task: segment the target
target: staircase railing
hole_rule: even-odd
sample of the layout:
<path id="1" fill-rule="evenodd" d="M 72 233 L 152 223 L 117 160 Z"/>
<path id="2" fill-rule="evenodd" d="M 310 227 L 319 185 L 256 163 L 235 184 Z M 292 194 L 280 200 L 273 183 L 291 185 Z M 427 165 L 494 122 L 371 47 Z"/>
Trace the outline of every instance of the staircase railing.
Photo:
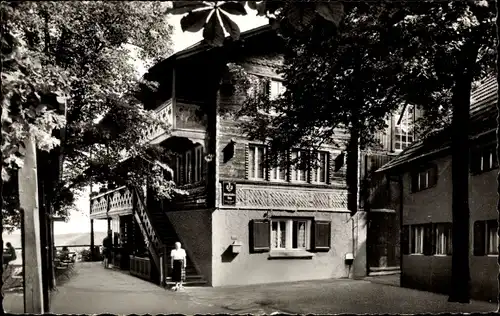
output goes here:
<path id="1" fill-rule="evenodd" d="M 160 275 L 162 285 L 164 281 L 164 255 L 165 247 L 161 241 L 151 222 L 149 214 L 143 198 L 138 189 L 134 186 L 132 189 L 134 193 L 134 199 L 135 205 L 134 212 L 134 216 L 138 223 L 141 231 L 147 242 L 147 247 L 153 259 L 155 265 Z"/>

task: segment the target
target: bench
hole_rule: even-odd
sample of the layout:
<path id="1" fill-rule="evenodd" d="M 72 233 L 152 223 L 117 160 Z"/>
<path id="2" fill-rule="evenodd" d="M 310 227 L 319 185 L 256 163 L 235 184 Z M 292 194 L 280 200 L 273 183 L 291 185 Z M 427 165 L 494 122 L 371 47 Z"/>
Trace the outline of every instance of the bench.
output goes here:
<path id="1" fill-rule="evenodd" d="M 56 280 L 60 277 L 64 277 L 69 280 L 70 277 L 74 271 L 74 266 L 75 262 L 73 260 L 69 259 L 54 259 L 54 265 Z"/>

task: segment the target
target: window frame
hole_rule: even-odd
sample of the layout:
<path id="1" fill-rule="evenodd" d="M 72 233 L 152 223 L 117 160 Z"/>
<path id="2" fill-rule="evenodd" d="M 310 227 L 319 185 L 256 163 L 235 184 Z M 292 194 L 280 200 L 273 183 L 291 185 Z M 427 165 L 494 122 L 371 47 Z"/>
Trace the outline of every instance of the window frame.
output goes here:
<path id="1" fill-rule="evenodd" d="M 249 154 L 248 152 L 249 158 L 248 169 L 248 179 L 253 180 L 266 180 L 266 176 L 267 170 L 266 166 L 264 165 L 264 161 L 266 156 L 267 150 L 266 146 L 262 145 L 253 144 L 249 144 L 248 146 Z M 260 174 L 260 173 L 258 157 L 258 149 L 262 149 L 263 150 L 262 155 L 263 159 L 264 160 L 259 163 L 262 165 L 262 177 L 258 177 L 255 175 Z M 253 166 L 250 166 L 250 161 L 252 161 L 250 158 L 251 155 L 253 155 Z"/>
<path id="2" fill-rule="evenodd" d="M 414 193 L 420 192 L 434 187 L 437 185 L 439 176 L 438 172 L 438 168 L 435 164 L 431 164 L 424 167 L 421 167 L 414 171 L 410 174 L 411 180 L 411 192 Z M 425 186 L 421 186 L 422 178 L 423 173 L 425 176 Z M 434 177 L 431 175 L 434 174 Z"/>
<path id="3" fill-rule="evenodd" d="M 498 250 L 499 239 L 498 234 L 498 224 L 497 220 L 488 220 L 486 221 L 485 222 L 485 252 L 487 256 L 498 256 L 499 253 Z M 492 252 L 491 250 L 491 228 L 494 228 L 494 237 L 495 235 L 497 240 L 496 242 L 496 246 Z"/>
<path id="4" fill-rule="evenodd" d="M 434 243 L 433 255 L 438 256 L 452 256 L 453 242 L 452 223 L 436 223 L 433 225 Z M 441 239 L 440 237 L 446 235 L 448 232 L 448 236 Z M 443 249 L 439 249 L 442 251 L 438 251 L 440 246 L 444 246 Z M 442 228 L 442 231 L 439 229 Z"/>
<path id="5" fill-rule="evenodd" d="M 278 99 L 286 90 L 285 88 L 282 80 L 278 80 L 273 78 L 269 78 L 267 79 L 269 82 L 269 87 L 268 96 L 271 101 Z M 273 94 L 273 83 L 276 83 L 278 87 L 278 94 L 274 95 Z M 272 115 L 274 114 L 270 113 L 268 113 Z"/>
<path id="6" fill-rule="evenodd" d="M 496 147 L 496 145 L 488 145 L 476 148 L 471 150 L 471 162 L 470 160 L 471 172 L 472 174 L 476 175 L 488 172 L 499 168 Z M 488 156 L 489 163 L 487 168 L 485 166 L 485 157 Z"/>
<path id="7" fill-rule="evenodd" d="M 309 218 L 298 218 L 274 217 L 270 219 L 270 252 L 291 251 L 312 251 L 312 226 L 313 220 Z M 293 248 L 294 241 L 293 230 L 294 223 L 305 223 L 305 247 L 299 247 Z M 284 247 L 277 247 L 274 245 L 273 234 L 273 226 L 276 222 L 277 230 L 281 228 L 279 223 L 285 223 L 285 243 Z M 297 239 L 296 243 L 299 244 L 299 235 L 297 234 Z"/>
<path id="8" fill-rule="evenodd" d="M 394 125 L 393 146 L 394 152 L 400 152 L 404 150 L 412 144 L 415 140 L 415 134 L 413 129 L 415 114 L 415 106 L 413 105 L 407 104 L 404 111 L 401 115 L 403 116 L 401 120 L 400 124 L 398 124 L 399 116 L 395 116 L 396 121 Z M 402 129 L 403 124 L 407 124 L 407 131 L 403 133 L 403 127 Z M 400 144 L 400 148 L 396 148 L 396 144 Z M 403 137 L 407 138 L 403 141 Z M 411 137 L 411 141 L 407 140 Z M 411 113 L 409 112 L 411 108 Z M 399 140 L 397 139 L 399 136 Z"/>
<path id="9" fill-rule="evenodd" d="M 292 183 L 307 183 L 309 178 L 309 168 L 301 169 L 297 169 L 299 168 L 296 163 L 292 166 L 290 166 L 290 177 L 289 181 Z M 308 151 L 296 149 L 291 151 L 290 155 L 291 155 L 292 160 L 298 159 L 299 160 L 301 159 L 301 155 Z M 297 175 L 301 175 L 299 174 L 303 173 L 303 180 L 301 176 L 300 179 L 295 179 Z M 296 156 L 298 157 L 294 157 L 294 154 L 298 155 Z"/>
<path id="10" fill-rule="evenodd" d="M 424 255 L 424 244 L 425 240 L 424 236 L 425 232 L 425 226 L 422 224 L 417 224 L 415 225 L 410 225 L 409 251 L 409 255 Z M 418 237 L 420 244 L 414 243 L 415 240 L 416 242 L 417 237 Z M 416 229 L 420 233 L 419 237 L 415 232 Z M 421 246 L 419 248 L 417 251 L 417 246 Z"/>
<path id="11" fill-rule="evenodd" d="M 316 158 L 319 162 L 318 167 L 314 166 L 315 168 L 310 167 L 311 177 L 311 183 L 318 184 L 327 184 L 328 182 L 328 162 L 330 158 L 330 153 L 326 151 L 317 151 L 312 154 L 316 154 Z M 321 168 L 323 167 L 324 169 L 323 173 L 324 179 L 324 181 L 320 181 L 321 177 L 320 176 Z M 324 165 L 322 166 L 321 165 L 321 155 L 325 155 Z M 314 179 L 313 174 L 315 174 L 316 179 Z"/>

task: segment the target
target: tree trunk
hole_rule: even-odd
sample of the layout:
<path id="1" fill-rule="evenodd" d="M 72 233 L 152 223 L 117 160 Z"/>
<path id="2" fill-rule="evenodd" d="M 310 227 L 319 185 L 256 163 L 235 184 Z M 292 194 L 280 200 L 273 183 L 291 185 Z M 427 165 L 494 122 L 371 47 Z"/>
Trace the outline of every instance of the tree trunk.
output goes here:
<path id="1" fill-rule="evenodd" d="M 470 101 L 472 77 L 463 75 L 456 80 L 453 92 L 452 105 L 453 105 L 452 128 L 452 212 L 453 227 L 452 232 L 452 275 L 449 302 L 470 303 L 469 283 L 470 281 L 469 260 L 469 229 L 469 153 L 469 133 Z"/>

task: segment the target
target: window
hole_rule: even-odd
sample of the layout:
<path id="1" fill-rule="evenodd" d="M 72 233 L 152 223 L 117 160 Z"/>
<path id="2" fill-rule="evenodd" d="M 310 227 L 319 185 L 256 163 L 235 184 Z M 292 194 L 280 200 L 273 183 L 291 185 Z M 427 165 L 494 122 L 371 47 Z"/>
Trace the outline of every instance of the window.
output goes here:
<path id="1" fill-rule="evenodd" d="M 476 174 L 492 170 L 498 168 L 498 162 L 497 158 L 496 147 L 492 146 L 482 148 L 473 150 L 471 157 L 471 171 Z"/>
<path id="2" fill-rule="evenodd" d="M 312 175 L 312 179 L 311 179 L 313 183 L 326 183 L 327 181 L 328 169 L 328 156 L 329 156 L 327 152 L 318 152 L 316 157 L 317 161 L 315 166 L 316 167 L 311 170 Z"/>
<path id="3" fill-rule="evenodd" d="M 248 177 L 251 179 L 265 179 L 265 170 L 264 163 L 265 151 L 265 147 L 263 146 L 250 145 L 248 155 Z"/>
<path id="4" fill-rule="evenodd" d="M 201 181 L 202 177 L 203 161 L 203 148 L 202 146 L 198 146 L 197 148 L 196 146 L 194 153 L 195 163 L 194 182 L 197 182 Z"/>
<path id="5" fill-rule="evenodd" d="M 411 246 L 411 254 L 423 254 L 424 236 L 424 227 L 422 226 L 412 226 L 411 229 L 411 240 L 410 238 Z"/>
<path id="6" fill-rule="evenodd" d="M 396 115 L 394 119 L 396 120 L 395 124 L 394 135 L 394 147 L 395 151 L 402 151 L 411 144 L 414 140 L 413 126 L 414 116 L 414 106 L 407 105 L 404 111 L 401 115 Z"/>
<path id="7" fill-rule="evenodd" d="M 181 184 L 181 158 L 180 156 L 176 156 L 175 173 L 175 181 L 177 184 Z"/>
<path id="8" fill-rule="evenodd" d="M 192 159 L 191 151 L 189 151 L 185 153 L 185 158 L 184 162 L 185 162 L 184 168 L 185 174 L 185 182 L 189 184 L 190 183 L 192 183 Z"/>
<path id="9" fill-rule="evenodd" d="M 271 222 L 271 249 L 310 249 L 309 235 L 308 231 L 310 231 L 310 221 L 306 220 L 280 219 L 273 219 Z"/>
<path id="10" fill-rule="evenodd" d="M 302 250 L 329 251 L 331 246 L 331 221 L 316 221 L 306 218 L 273 218 L 270 220 L 252 220 L 250 227 L 250 248 L 252 252 L 266 252 L 270 250 L 282 251 L 291 250 Z"/>
<path id="11" fill-rule="evenodd" d="M 286 181 L 287 179 L 287 170 L 286 166 L 278 165 L 270 170 L 270 180 L 273 181 Z"/>
<path id="12" fill-rule="evenodd" d="M 474 256 L 493 255 L 498 255 L 498 224 L 497 220 L 489 220 L 487 221 L 476 221 L 474 224 Z"/>
<path id="13" fill-rule="evenodd" d="M 412 192 L 416 192 L 424 190 L 433 187 L 437 182 L 437 166 L 433 166 L 428 168 L 421 171 L 414 172 L 412 175 Z"/>
<path id="14" fill-rule="evenodd" d="M 284 93 L 285 89 L 281 81 L 271 80 L 270 79 L 269 86 L 269 96 L 270 100 L 274 100 Z"/>
<path id="15" fill-rule="evenodd" d="M 291 181 L 302 182 L 306 182 L 307 180 L 307 171 L 304 165 L 305 161 L 304 162 L 304 157 L 307 153 L 303 151 L 294 151 L 291 153 L 291 157 L 292 161 L 297 162 L 291 168 Z"/>
<path id="16" fill-rule="evenodd" d="M 328 152 L 317 152 L 313 153 L 306 150 L 293 150 L 289 156 L 293 164 L 289 167 L 285 166 L 280 162 L 277 166 L 270 168 L 266 168 L 266 158 L 268 154 L 267 148 L 262 145 L 249 145 L 247 149 L 246 158 L 246 178 L 254 180 L 265 180 L 283 182 L 287 181 L 304 183 L 309 182 L 317 184 L 325 184 L 329 183 L 328 179 L 330 174 L 329 169 L 329 161 L 330 157 Z M 287 159 L 289 152 L 282 154 L 278 154 L 286 157 L 280 157 L 280 160 Z"/>
<path id="17" fill-rule="evenodd" d="M 449 223 L 444 223 L 440 224 L 434 224 L 435 238 L 435 255 L 451 255 L 452 251 L 452 225 Z"/>

